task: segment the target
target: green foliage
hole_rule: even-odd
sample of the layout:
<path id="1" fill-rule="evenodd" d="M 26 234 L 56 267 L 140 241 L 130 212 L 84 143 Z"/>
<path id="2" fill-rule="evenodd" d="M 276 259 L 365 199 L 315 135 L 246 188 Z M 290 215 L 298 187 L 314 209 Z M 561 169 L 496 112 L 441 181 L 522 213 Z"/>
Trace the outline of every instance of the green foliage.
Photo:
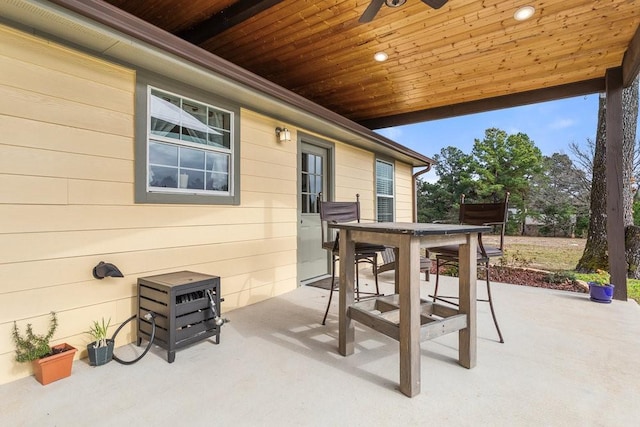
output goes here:
<path id="1" fill-rule="evenodd" d="M 632 208 L 633 210 L 633 219 L 634 225 L 640 225 L 640 202 L 639 200 L 635 200 L 634 199 Z"/>
<path id="2" fill-rule="evenodd" d="M 458 222 L 458 208 L 461 194 L 468 194 L 473 193 L 474 181 L 473 183 L 472 156 L 463 153 L 459 148 L 449 146 L 442 149 L 440 154 L 433 156 L 437 163 L 434 168 L 439 178 L 436 184 L 428 183 L 420 181 L 418 188 L 418 222 L 424 222 L 443 221 Z"/>
<path id="3" fill-rule="evenodd" d="M 51 350 L 49 343 L 58 326 L 56 312 L 51 312 L 51 318 L 48 332 L 44 335 L 39 335 L 34 333 L 31 324 L 27 324 L 24 337 L 21 335 L 15 321 L 12 333 L 12 337 L 16 348 L 16 355 L 15 360 L 19 362 L 25 362 L 39 359 L 49 354 Z"/>
<path id="4" fill-rule="evenodd" d="M 533 260 L 529 257 L 522 253 L 518 249 L 514 252 L 508 252 L 498 259 L 498 264 L 503 267 L 508 267 L 527 268 L 532 264 Z"/>
<path id="5" fill-rule="evenodd" d="M 107 336 L 108 330 L 110 323 L 110 318 L 105 324 L 105 320 L 103 317 L 100 322 L 95 320 L 87 333 L 93 337 L 95 341 L 94 348 L 107 347 Z"/>
<path id="6" fill-rule="evenodd" d="M 459 271 L 458 264 L 450 264 L 445 267 L 442 273 L 444 275 L 454 277 L 458 277 L 459 275 Z"/>
<path id="7" fill-rule="evenodd" d="M 505 131 L 495 128 L 485 130 L 485 136 L 483 140 L 475 140 L 472 152 L 474 160 L 474 172 L 478 176 L 477 185 L 477 190 L 480 197 L 489 197 L 496 201 L 500 200 L 506 191 L 510 192 L 515 205 L 525 212 L 532 178 L 542 170 L 543 165 L 541 152 L 525 133 L 520 133 L 513 135 L 508 135 Z"/>
<path id="8" fill-rule="evenodd" d="M 589 221 L 589 217 L 588 213 L 586 214 L 578 214 L 576 217 L 575 229 L 574 230 L 575 237 L 586 237 Z"/>
<path id="9" fill-rule="evenodd" d="M 577 278 L 588 283 L 594 283 L 600 285 L 604 285 L 610 283 L 610 277 L 609 273 L 601 269 L 597 269 L 595 273 L 576 273 Z"/>
<path id="10" fill-rule="evenodd" d="M 543 235 L 556 237 L 559 236 L 570 236 L 573 228 L 574 208 L 567 203 L 560 203 L 556 204 L 550 204 L 544 207 L 540 220 L 542 221 L 543 225 L 540 230 Z"/>
<path id="11" fill-rule="evenodd" d="M 630 279 L 627 281 L 628 291 L 628 297 L 635 300 L 636 302 L 640 303 L 640 280 Z"/>
<path id="12" fill-rule="evenodd" d="M 577 279 L 575 273 L 568 271 L 560 271 L 558 272 L 553 272 L 548 275 L 547 280 L 550 283 L 559 284 L 569 282 L 573 282 Z"/>

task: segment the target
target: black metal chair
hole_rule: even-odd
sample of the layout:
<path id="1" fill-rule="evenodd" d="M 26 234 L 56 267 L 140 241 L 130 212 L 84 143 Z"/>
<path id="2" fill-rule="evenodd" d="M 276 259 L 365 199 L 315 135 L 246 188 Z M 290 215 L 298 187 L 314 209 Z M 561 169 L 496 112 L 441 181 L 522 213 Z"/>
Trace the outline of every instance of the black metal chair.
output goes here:
<path id="1" fill-rule="evenodd" d="M 322 247 L 331 253 L 332 258 L 330 295 L 322 323 L 325 324 L 334 291 L 339 290 L 336 281 L 336 263 L 339 258 L 339 233 L 328 227 L 328 223 L 333 223 L 360 222 L 360 212 L 359 195 L 356 194 L 356 202 L 338 202 L 322 201 L 322 193 L 319 193 L 317 199 L 322 227 Z M 379 291 L 377 263 L 377 255 L 385 250 L 385 246 L 362 243 L 356 243 L 355 252 L 355 266 L 356 270 L 355 275 L 356 280 L 355 289 L 355 300 L 361 300 L 361 295 L 374 296 L 381 295 Z M 371 264 L 373 269 L 373 273 L 375 280 L 375 293 L 367 292 L 361 292 L 359 286 L 358 265 L 364 262 Z"/>
<path id="2" fill-rule="evenodd" d="M 499 247 L 485 246 L 482 241 L 482 234 L 478 234 L 477 265 L 485 270 L 487 293 L 487 299 L 478 299 L 478 301 L 489 303 L 492 316 L 499 337 L 500 343 L 504 343 L 503 337 L 498 324 L 491 295 L 490 282 L 490 259 L 494 257 L 500 257 L 504 255 L 504 237 L 507 219 L 509 193 L 507 192 L 503 201 L 498 203 L 466 203 L 462 194 L 459 215 L 460 224 L 479 225 L 490 225 L 500 228 L 500 238 Z M 436 279 L 433 300 L 443 301 L 455 305 L 459 305 L 449 300 L 459 297 L 447 296 L 438 296 L 439 274 L 441 267 L 459 263 L 458 245 L 453 245 L 431 248 L 428 250 L 436 255 Z"/>

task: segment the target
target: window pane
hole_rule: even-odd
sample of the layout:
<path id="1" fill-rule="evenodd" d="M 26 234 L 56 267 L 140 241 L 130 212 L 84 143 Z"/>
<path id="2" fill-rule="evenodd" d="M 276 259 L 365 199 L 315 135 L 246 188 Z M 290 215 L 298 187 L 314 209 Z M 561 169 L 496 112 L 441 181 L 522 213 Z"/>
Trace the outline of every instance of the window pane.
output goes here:
<path id="1" fill-rule="evenodd" d="M 200 150 L 193 149 L 187 148 L 181 148 L 180 153 L 180 166 L 184 168 L 190 168 L 204 170 L 205 160 L 205 155 L 204 151 Z"/>
<path id="2" fill-rule="evenodd" d="M 149 185 L 153 187 L 178 188 L 178 169 L 174 168 L 158 166 L 150 166 L 149 171 Z"/>
<path id="3" fill-rule="evenodd" d="M 309 213 L 318 213 L 317 203 L 316 196 L 314 195 L 310 195 L 309 198 Z"/>
<path id="4" fill-rule="evenodd" d="M 322 157 L 320 156 L 316 156 L 315 161 L 316 165 L 315 166 L 315 172 L 316 174 L 321 175 L 323 172 Z"/>
<path id="5" fill-rule="evenodd" d="M 204 190 L 205 182 L 205 175 L 204 171 L 186 170 L 182 170 L 180 176 L 180 188 L 197 189 Z"/>
<path id="6" fill-rule="evenodd" d="M 211 170 L 219 172 L 229 172 L 229 155 L 220 153 L 207 153 L 206 158 L 207 170 Z"/>
<path id="7" fill-rule="evenodd" d="M 209 133 L 208 136 L 208 145 L 223 148 L 230 149 L 231 145 L 231 137 L 230 132 L 224 131 L 220 131 L 219 134 Z"/>
<path id="8" fill-rule="evenodd" d="M 215 153 L 207 153 L 206 164 L 206 190 L 223 191 L 229 191 L 229 156 L 225 154 Z"/>
<path id="9" fill-rule="evenodd" d="M 377 194 L 392 195 L 393 195 L 393 181 L 385 179 L 381 179 L 379 178 L 376 183 L 376 190 Z"/>
<path id="10" fill-rule="evenodd" d="M 231 116 L 229 113 L 218 110 L 211 108 L 209 108 L 208 114 L 209 126 L 215 128 L 219 130 L 230 130 L 231 126 Z"/>
<path id="11" fill-rule="evenodd" d="M 308 157 L 309 157 L 308 162 L 308 172 L 311 174 L 317 173 L 316 172 L 315 164 L 316 160 L 316 156 L 309 154 Z"/>
<path id="12" fill-rule="evenodd" d="M 167 144 L 163 144 L 152 142 L 149 145 L 149 161 L 151 164 L 171 166 L 178 166 L 178 148 L 175 146 Z"/>
<path id="13" fill-rule="evenodd" d="M 389 222 L 393 221 L 393 198 L 379 197 L 377 199 L 378 215 L 378 219 L 377 217 L 378 222 Z"/>
<path id="14" fill-rule="evenodd" d="M 309 175 L 304 173 L 303 172 L 301 179 L 301 191 L 304 192 L 309 192 Z"/>
<path id="15" fill-rule="evenodd" d="M 179 139 L 180 127 L 180 98 L 167 94 L 152 90 L 150 99 L 151 133 L 165 137 Z"/>
<path id="16" fill-rule="evenodd" d="M 207 119 L 205 106 L 190 100 L 183 100 L 181 115 L 182 135 L 182 140 L 198 143 L 207 144 L 207 135 L 211 129 L 206 125 Z"/>

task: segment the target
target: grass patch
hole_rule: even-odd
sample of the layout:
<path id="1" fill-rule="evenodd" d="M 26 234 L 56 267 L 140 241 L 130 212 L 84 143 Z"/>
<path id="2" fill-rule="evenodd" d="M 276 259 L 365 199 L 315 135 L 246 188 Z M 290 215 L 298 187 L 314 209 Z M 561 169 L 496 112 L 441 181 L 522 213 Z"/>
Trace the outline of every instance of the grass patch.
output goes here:
<path id="1" fill-rule="evenodd" d="M 505 250 L 506 257 L 515 260 L 515 263 L 526 264 L 527 267 L 541 269 L 549 271 L 564 271 L 573 270 L 577 264 L 582 254 L 582 248 L 560 247 L 546 247 L 537 245 L 521 244 L 510 244 Z"/>
<path id="2" fill-rule="evenodd" d="M 632 299 L 633 299 L 640 304 L 640 280 L 632 279 L 628 279 L 627 283 L 628 285 L 628 297 Z"/>

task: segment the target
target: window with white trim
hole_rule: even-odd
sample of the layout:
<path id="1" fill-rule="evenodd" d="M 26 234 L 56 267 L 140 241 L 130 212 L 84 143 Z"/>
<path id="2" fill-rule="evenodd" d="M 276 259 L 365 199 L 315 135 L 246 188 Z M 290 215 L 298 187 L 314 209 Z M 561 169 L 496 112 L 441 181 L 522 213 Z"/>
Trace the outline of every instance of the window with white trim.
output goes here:
<path id="1" fill-rule="evenodd" d="M 156 88 L 148 87 L 148 120 L 147 135 L 148 139 L 147 186 L 148 192 L 229 196 L 233 193 L 233 124 L 234 116 L 233 112 Z"/>
<path id="2" fill-rule="evenodd" d="M 376 217 L 378 222 L 394 222 L 394 167 L 393 163 L 387 162 L 382 160 L 376 159 L 376 205 L 377 213 Z"/>

